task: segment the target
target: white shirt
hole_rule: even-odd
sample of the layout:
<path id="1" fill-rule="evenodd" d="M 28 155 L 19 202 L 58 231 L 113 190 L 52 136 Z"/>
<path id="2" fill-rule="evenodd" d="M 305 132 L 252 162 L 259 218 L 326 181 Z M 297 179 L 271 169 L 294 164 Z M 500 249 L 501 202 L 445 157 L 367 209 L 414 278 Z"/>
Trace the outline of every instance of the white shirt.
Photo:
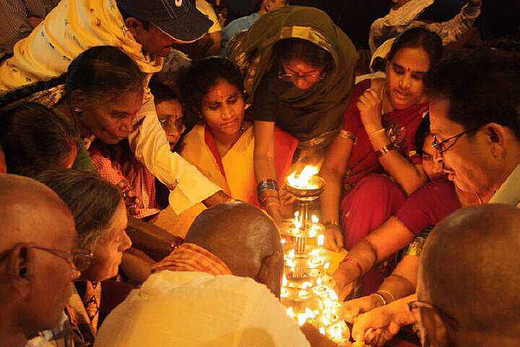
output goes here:
<path id="1" fill-rule="evenodd" d="M 227 275 L 215 276 L 199 272 L 182 272 L 162 271 L 151 276 L 140 289 L 136 290 L 106 318 L 98 334 L 95 346 L 125 347 L 140 346 L 249 346 L 310 346 L 297 325 L 286 313 L 279 301 L 265 286 L 249 278 Z"/>
<path id="2" fill-rule="evenodd" d="M 63 0 L 28 37 L 19 41 L 14 48 L 14 56 L 0 64 L 0 91 L 11 90 L 35 82 L 59 76 L 66 71 L 70 62 L 85 50 L 93 46 L 108 45 L 119 47 L 135 61 L 143 72 L 147 73 L 148 77 L 161 70 L 163 59 L 143 53 L 142 48 L 128 30 L 114 0 Z M 129 136 L 130 145 L 137 159 L 145 165 L 147 169 L 172 191 L 169 199 L 170 205 L 177 215 L 219 191 L 219 187 L 211 182 L 192 165 L 188 163 L 177 154 L 171 153 L 168 141 L 157 117 L 152 97 L 148 90 L 143 105 L 136 118 L 136 123 L 143 122 Z"/>
<path id="3" fill-rule="evenodd" d="M 508 177 L 491 199 L 489 203 L 501 203 L 510 204 L 520 209 L 520 164 L 518 164 L 511 174 Z"/>

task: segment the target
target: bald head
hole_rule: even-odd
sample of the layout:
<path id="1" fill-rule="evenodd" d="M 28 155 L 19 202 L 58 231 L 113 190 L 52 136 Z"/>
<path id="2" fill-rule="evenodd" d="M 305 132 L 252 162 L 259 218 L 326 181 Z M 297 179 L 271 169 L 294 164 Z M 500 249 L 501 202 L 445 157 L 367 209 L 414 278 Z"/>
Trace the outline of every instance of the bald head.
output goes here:
<path id="1" fill-rule="evenodd" d="M 30 178 L 14 175 L 5 174 L 0 176 L 0 230 L 0 250 L 8 249 L 19 242 L 33 243 L 37 242 L 41 244 L 49 241 L 59 240 L 62 236 L 58 231 L 63 229 L 74 233 L 74 219 L 67 205 L 48 187 Z"/>
<path id="2" fill-rule="evenodd" d="M 506 205 L 493 204 L 489 205 L 469 207 L 459 210 L 438 224 L 429 237 L 422 252 L 419 273 L 418 294 L 419 300 L 429 302 L 451 314 L 459 321 L 461 331 L 476 331 L 480 334 L 501 337 L 520 336 L 520 323 L 518 316 L 520 309 L 520 210 Z"/>
<path id="3" fill-rule="evenodd" d="M 259 282 L 266 284 L 275 294 L 279 294 L 282 267 L 283 263 L 283 253 L 278 230 L 274 222 L 263 211 L 252 205 L 241 202 L 233 202 L 214 206 L 206 210 L 197 217 L 186 235 L 186 242 L 194 243 L 208 250 L 225 262 L 234 275 L 253 278 Z"/>

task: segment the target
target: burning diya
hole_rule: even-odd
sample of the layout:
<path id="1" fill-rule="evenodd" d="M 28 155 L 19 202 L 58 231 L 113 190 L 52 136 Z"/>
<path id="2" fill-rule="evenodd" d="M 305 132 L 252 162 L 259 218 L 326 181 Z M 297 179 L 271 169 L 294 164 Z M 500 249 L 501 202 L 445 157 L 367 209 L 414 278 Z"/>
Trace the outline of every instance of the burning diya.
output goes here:
<path id="1" fill-rule="evenodd" d="M 300 325 L 310 323 L 317 327 L 321 333 L 327 336 L 340 345 L 348 342 L 350 332 L 344 321 L 337 315 L 341 307 L 334 289 L 334 280 L 326 274 L 330 266 L 331 255 L 324 247 L 324 229 L 317 216 L 310 214 L 310 204 L 319 198 L 325 187 L 325 181 L 317 175 L 319 169 L 315 166 L 307 166 L 300 172 L 293 172 L 286 179 L 286 189 L 296 198 L 298 206 L 293 219 L 286 221 L 282 227 L 282 240 L 284 252 L 284 272 L 281 301 L 287 308 L 287 314 L 297 320 Z"/>

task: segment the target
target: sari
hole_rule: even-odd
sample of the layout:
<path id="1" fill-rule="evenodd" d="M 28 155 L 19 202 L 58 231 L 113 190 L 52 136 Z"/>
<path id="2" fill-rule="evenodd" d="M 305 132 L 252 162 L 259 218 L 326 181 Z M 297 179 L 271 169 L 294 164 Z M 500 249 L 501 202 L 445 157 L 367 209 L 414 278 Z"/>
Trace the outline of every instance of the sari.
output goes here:
<path id="1" fill-rule="evenodd" d="M 295 6 L 290 6 L 262 15 L 249 30 L 236 36 L 228 45 L 228 54 L 231 60 L 236 63 L 245 75 L 245 88 L 251 102 L 260 83 L 266 75 L 276 68 L 276 59 L 273 49 L 276 43 L 282 40 L 294 38 L 309 41 L 330 53 L 333 62 L 324 79 L 307 90 L 301 90 L 292 86 L 279 96 L 279 102 L 286 106 L 296 109 L 306 108 L 305 115 L 309 117 L 321 118 L 319 135 L 326 134 L 327 140 L 331 141 L 340 130 L 343 114 L 348 105 L 353 88 L 356 53 L 355 48 L 346 34 L 333 23 L 329 16 L 322 11 L 311 7 Z M 318 145 L 325 140 L 315 141 L 311 145 Z"/>

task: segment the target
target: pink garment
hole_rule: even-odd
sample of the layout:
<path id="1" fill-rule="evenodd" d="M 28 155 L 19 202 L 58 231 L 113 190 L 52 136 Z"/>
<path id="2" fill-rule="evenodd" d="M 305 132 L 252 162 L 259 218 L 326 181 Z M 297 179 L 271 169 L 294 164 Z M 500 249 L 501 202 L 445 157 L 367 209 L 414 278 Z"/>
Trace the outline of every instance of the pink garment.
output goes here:
<path id="1" fill-rule="evenodd" d="M 405 201 L 406 197 L 399 185 L 386 175 L 378 174 L 372 174 L 361 179 L 342 201 L 341 208 L 341 217 L 344 233 L 344 241 L 345 247 L 348 251 L 366 235 L 381 225 L 394 215 Z M 363 276 L 361 291 L 363 295 L 367 295 L 376 291 L 384 279 L 387 274 L 395 264 L 391 263 L 382 271 L 376 268 L 373 269 Z"/>

